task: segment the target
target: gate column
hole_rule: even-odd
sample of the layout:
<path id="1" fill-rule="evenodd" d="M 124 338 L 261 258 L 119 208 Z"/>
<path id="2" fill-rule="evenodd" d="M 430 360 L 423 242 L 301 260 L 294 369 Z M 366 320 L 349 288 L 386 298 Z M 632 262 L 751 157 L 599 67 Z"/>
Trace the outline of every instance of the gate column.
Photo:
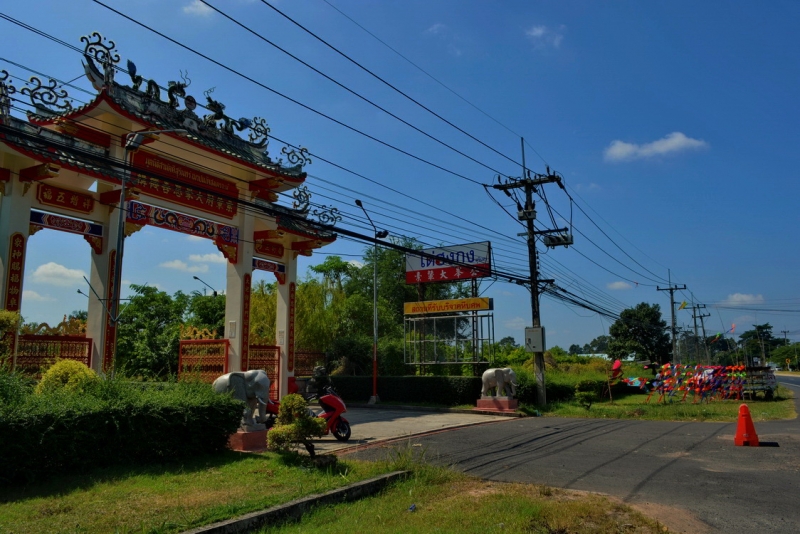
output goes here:
<path id="1" fill-rule="evenodd" d="M 293 375 L 294 368 L 295 334 L 295 307 L 297 268 L 296 252 L 286 247 L 282 261 L 286 269 L 285 278 L 282 284 L 279 280 L 277 288 L 276 343 L 280 348 L 279 362 L 280 372 L 279 398 L 283 398 L 288 393 L 288 378 Z"/>
<path id="2" fill-rule="evenodd" d="M 0 304 L 6 309 L 19 312 L 21 308 L 23 277 L 25 266 L 25 254 L 30 227 L 30 213 L 32 205 L 33 192 L 24 193 L 24 187 L 31 185 L 20 182 L 19 177 L 20 169 L 17 165 L 12 168 L 0 168 L 0 172 L 7 176 L 7 181 L 0 183 L 5 189 L 0 202 Z"/>
<path id="3" fill-rule="evenodd" d="M 251 280 L 253 256 L 253 247 L 254 217 L 241 208 L 236 219 L 239 232 L 239 239 L 236 263 L 227 262 L 226 295 L 225 324 L 225 337 L 230 341 L 228 372 L 236 372 L 244 370 L 243 365 L 249 350 L 249 328 Z"/>

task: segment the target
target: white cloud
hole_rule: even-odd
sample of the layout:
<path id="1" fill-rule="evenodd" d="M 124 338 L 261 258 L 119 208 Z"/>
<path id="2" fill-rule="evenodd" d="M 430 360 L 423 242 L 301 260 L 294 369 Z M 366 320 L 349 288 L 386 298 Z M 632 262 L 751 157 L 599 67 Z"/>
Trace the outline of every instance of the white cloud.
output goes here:
<path id="1" fill-rule="evenodd" d="M 427 29 L 424 33 L 429 34 L 436 35 L 440 34 L 446 30 L 447 26 L 438 22 Z"/>
<path id="2" fill-rule="evenodd" d="M 619 140 L 614 140 L 605 150 L 604 155 L 606 161 L 616 162 L 619 161 L 627 161 L 635 159 L 643 159 L 680 152 L 688 150 L 696 150 L 708 148 L 709 144 L 702 140 L 691 138 L 680 132 L 673 132 L 662 138 L 652 142 L 640 145 Z"/>
<path id="3" fill-rule="evenodd" d="M 719 304 L 725 306 L 742 306 L 765 303 L 762 295 L 745 294 L 735 293 L 736 294 L 731 294 L 723 301 Z"/>
<path id="4" fill-rule="evenodd" d="M 600 189 L 599 185 L 593 182 L 586 184 L 579 183 L 575 185 L 575 188 L 579 191 L 592 191 Z"/>
<path id="5" fill-rule="evenodd" d="M 617 281 L 615 282 L 609 283 L 605 286 L 611 290 L 626 290 L 631 288 L 632 287 L 629 283 L 622 281 Z"/>
<path id="6" fill-rule="evenodd" d="M 522 331 L 528 325 L 528 321 L 521 317 L 514 317 L 504 323 L 504 327 L 510 330 L 518 331 Z"/>
<path id="7" fill-rule="evenodd" d="M 558 49 L 560 46 L 564 38 L 563 32 L 566 27 L 563 25 L 559 26 L 558 29 L 552 29 L 542 25 L 536 25 L 527 30 L 525 34 L 534 44 L 535 48 L 551 48 Z"/>
<path id="8" fill-rule="evenodd" d="M 364 266 L 364 263 L 358 260 L 349 260 L 347 263 L 354 266 L 358 268 L 360 268 Z"/>
<path id="9" fill-rule="evenodd" d="M 197 254 L 193 254 L 189 256 L 189 260 L 195 262 L 200 262 L 219 263 L 223 264 L 227 262 L 224 256 L 220 253 L 210 253 L 201 255 Z"/>
<path id="10" fill-rule="evenodd" d="M 200 265 L 190 266 L 185 262 L 177 259 L 166 262 L 160 264 L 159 266 L 162 267 L 176 270 L 191 273 L 204 273 L 208 272 L 208 266 L 204 264 Z"/>
<path id="11" fill-rule="evenodd" d="M 23 300 L 41 302 L 46 302 L 55 301 L 56 299 L 46 296 L 41 295 L 35 291 L 31 290 L 24 290 L 22 296 Z"/>
<path id="12" fill-rule="evenodd" d="M 198 0 L 193 0 L 187 5 L 182 8 L 183 12 L 190 15 L 197 16 L 207 17 L 211 15 L 213 11 L 209 6 L 203 3 Z"/>
<path id="13" fill-rule="evenodd" d="M 84 271 L 77 269 L 70 269 L 54 262 L 49 262 L 38 267 L 32 274 L 32 279 L 34 282 L 59 286 L 67 287 L 85 283 L 83 277 L 87 275 Z"/>
<path id="14" fill-rule="evenodd" d="M 192 235 L 187 235 L 186 238 L 190 241 L 206 241 L 206 238 L 200 236 Z"/>

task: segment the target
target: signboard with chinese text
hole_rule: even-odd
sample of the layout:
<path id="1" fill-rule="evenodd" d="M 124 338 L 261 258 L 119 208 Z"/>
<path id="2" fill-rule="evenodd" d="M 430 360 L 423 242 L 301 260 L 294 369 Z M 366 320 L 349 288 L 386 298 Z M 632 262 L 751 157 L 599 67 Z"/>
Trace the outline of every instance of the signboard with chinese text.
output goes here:
<path id="1" fill-rule="evenodd" d="M 37 186 L 37 200 L 44 205 L 57 207 L 86 214 L 92 213 L 94 206 L 94 200 L 91 196 L 84 194 L 59 188 L 45 183 L 39 183 Z"/>
<path id="2" fill-rule="evenodd" d="M 406 283 L 410 284 L 447 282 L 491 276 L 491 248 L 490 241 L 470 244 L 425 249 L 416 254 L 406 254 Z"/>
<path id="3" fill-rule="evenodd" d="M 421 314 L 444 313 L 449 313 L 473 311 L 484 311 L 493 309 L 493 299 L 486 297 L 480 297 L 478 298 L 454 299 L 404 303 L 404 314 L 408 315 Z"/>

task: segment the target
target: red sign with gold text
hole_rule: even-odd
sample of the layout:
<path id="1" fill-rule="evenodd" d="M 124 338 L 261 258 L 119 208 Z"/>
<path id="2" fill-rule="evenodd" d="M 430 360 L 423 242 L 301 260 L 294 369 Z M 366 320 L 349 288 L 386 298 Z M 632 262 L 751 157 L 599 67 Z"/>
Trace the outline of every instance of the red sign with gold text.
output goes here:
<path id="1" fill-rule="evenodd" d="M 133 173 L 139 180 L 136 187 L 144 194 L 232 219 L 237 214 L 237 204 L 233 199 L 238 198 L 238 190 L 235 184 L 216 177 L 173 162 L 145 151 L 141 150 L 133 153 L 132 164 L 136 169 L 148 171 L 168 179 L 169 181 L 141 174 Z"/>
<path id="2" fill-rule="evenodd" d="M 290 372 L 294 370 L 295 348 L 295 320 L 296 306 L 295 308 L 296 300 L 296 286 L 294 282 L 291 281 L 289 289 L 289 328 L 287 348 L 288 358 L 287 367 Z"/>
<path id="3" fill-rule="evenodd" d="M 242 340 L 241 345 L 241 357 L 240 361 L 243 370 L 249 370 L 249 348 L 250 338 L 249 334 L 250 326 L 250 311 L 251 281 L 251 274 L 248 273 L 243 276 L 242 321 L 241 336 Z"/>
<path id="4" fill-rule="evenodd" d="M 94 208 L 94 200 L 91 196 L 59 188 L 40 182 L 37 186 L 37 200 L 42 204 L 61 208 L 86 214 L 90 214 Z"/>
<path id="5" fill-rule="evenodd" d="M 9 249 L 5 309 L 9 311 L 19 311 L 21 306 L 21 299 L 23 283 L 25 244 L 25 237 L 20 233 L 15 233 L 11 235 Z"/>

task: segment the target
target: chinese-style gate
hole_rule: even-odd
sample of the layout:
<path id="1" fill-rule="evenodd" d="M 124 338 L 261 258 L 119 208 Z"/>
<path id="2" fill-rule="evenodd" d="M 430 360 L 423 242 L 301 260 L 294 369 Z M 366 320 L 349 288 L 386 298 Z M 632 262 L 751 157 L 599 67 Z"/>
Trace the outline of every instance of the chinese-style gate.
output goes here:
<path id="1" fill-rule="evenodd" d="M 129 61 L 130 87 L 114 81 L 120 59 L 112 43 L 96 33 L 83 38 L 85 73 L 98 93 L 88 104 L 75 108 L 52 79 L 48 85 L 35 76 L 22 87 L 15 87 L 9 74 L 0 70 L 0 303 L 8 310 L 20 311 L 27 244 L 35 233 L 45 228 L 83 235 L 91 258 L 90 284 L 96 293 L 89 297 L 86 340 L 90 340 L 89 358 L 93 369 L 106 372 L 114 360 L 116 326 L 109 313 L 121 273 L 115 273 L 118 231 L 127 238 L 146 224 L 211 239 L 227 260 L 225 333 L 225 356 L 219 367 L 232 372 L 278 361 L 271 374 L 277 377 L 279 396 L 284 396 L 294 365 L 294 305 L 298 255 L 311 255 L 313 250 L 334 241 L 336 236 L 323 225 L 308 219 L 308 193 L 302 185 L 306 177 L 303 166 L 310 162 L 305 149 L 281 149 L 289 164 L 268 157 L 267 149 L 269 129 L 263 118 L 233 120 L 224 113 L 225 106 L 205 92 L 207 114 L 200 116 L 197 100 L 187 93 L 188 81 L 169 83 L 166 102 L 161 99 L 162 87 L 137 75 L 135 66 Z M 274 346 L 250 346 L 250 300 L 251 272 L 257 269 L 273 272 L 278 281 L 276 338 Z M 24 120 L 11 115 L 13 98 L 29 97 L 34 110 Z M 146 137 L 139 150 L 126 149 L 126 141 L 134 132 L 161 132 Z M 295 201 L 291 208 L 276 204 L 279 194 L 293 189 Z M 339 220 L 335 209 L 314 213 L 322 224 Z M 123 228 L 119 228 L 122 183 L 126 184 Z M 246 140 L 235 133 L 246 130 Z"/>

